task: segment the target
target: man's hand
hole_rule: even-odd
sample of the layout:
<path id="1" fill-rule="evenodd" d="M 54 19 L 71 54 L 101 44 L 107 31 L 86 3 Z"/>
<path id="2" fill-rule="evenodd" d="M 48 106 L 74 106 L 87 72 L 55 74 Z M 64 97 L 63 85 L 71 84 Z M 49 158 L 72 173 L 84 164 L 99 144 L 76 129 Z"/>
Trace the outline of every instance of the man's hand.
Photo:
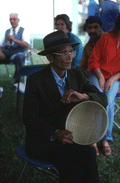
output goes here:
<path id="1" fill-rule="evenodd" d="M 28 49 L 29 46 L 30 45 L 26 42 L 22 40 L 15 39 L 13 35 L 7 34 L 6 38 L 7 40 L 11 40 L 23 47 L 27 47 Z"/>
<path id="2" fill-rule="evenodd" d="M 13 40 L 14 42 L 14 36 L 13 35 L 7 34 L 6 39 L 9 40 Z"/>
<path id="3" fill-rule="evenodd" d="M 65 129 L 66 130 L 60 130 L 56 132 L 55 133 L 53 136 L 53 138 L 57 140 L 63 144 L 68 144 L 66 143 L 71 144 L 73 143 L 73 139 L 72 132 L 69 131 Z"/>
<path id="4" fill-rule="evenodd" d="M 105 81 L 104 89 L 105 93 L 107 90 L 110 90 L 114 82 L 118 80 L 120 77 L 120 72 L 117 73 L 109 78 L 110 79 L 107 79 L 106 83 Z"/>
<path id="5" fill-rule="evenodd" d="M 89 95 L 88 95 L 84 93 L 83 94 L 75 91 L 71 89 L 64 94 L 62 99 L 60 100 L 64 103 L 65 103 L 77 102 L 85 100 L 90 100 L 90 99 Z"/>

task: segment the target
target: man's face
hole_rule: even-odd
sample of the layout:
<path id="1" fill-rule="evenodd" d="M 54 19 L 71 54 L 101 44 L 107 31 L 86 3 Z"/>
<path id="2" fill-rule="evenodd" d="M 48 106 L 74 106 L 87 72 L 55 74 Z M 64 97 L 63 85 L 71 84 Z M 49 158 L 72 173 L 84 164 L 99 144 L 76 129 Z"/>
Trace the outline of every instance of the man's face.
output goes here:
<path id="1" fill-rule="evenodd" d="M 89 33 L 90 38 L 95 39 L 101 36 L 101 33 L 102 29 L 98 23 L 93 23 L 91 24 L 87 24 L 86 28 L 88 35 Z"/>
<path id="2" fill-rule="evenodd" d="M 71 54 L 66 54 L 67 51 L 67 53 L 72 51 L 73 51 L 73 50 L 72 46 L 68 45 L 70 46 L 66 46 L 58 48 L 56 52 L 54 53 L 60 53 L 60 54 L 62 53 L 63 55 L 57 55 L 53 54 L 52 61 L 50 61 L 51 63 L 53 68 L 60 77 L 62 77 L 62 75 L 64 75 L 65 70 L 69 70 L 71 68 L 72 58 L 73 60 L 73 56 L 72 52 Z"/>
<path id="3" fill-rule="evenodd" d="M 12 15 L 10 15 L 10 22 L 13 28 L 16 28 L 18 26 L 19 20 L 16 16 Z"/>

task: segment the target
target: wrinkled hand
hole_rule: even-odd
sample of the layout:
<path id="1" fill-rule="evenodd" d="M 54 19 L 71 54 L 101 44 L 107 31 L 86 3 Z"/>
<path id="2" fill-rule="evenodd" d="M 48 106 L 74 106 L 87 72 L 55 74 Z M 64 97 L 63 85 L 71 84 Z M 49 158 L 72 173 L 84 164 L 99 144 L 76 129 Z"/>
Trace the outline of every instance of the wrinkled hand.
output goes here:
<path id="1" fill-rule="evenodd" d="M 13 40 L 14 42 L 14 36 L 13 35 L 7 34 L 6 39 L 9 40 Z"/>
<path id="2" fill-rule="evenodd" d="M 77 102 L 82 101 L 86 99 L 87 100 L 89 100 L 89 96 L 87 94 L 83 94 L 75 91 L 71 89 L 64 94 L 62 99 L 60 100 L 64 103 L 66 103 Z"/>
<path id="3" fill-rule="evenodd" d="M 101 87 L 104 91 L 105 80 L 104 76 L 101 76 L 99 79 L 100 89 Z"/>
<path id="4" fill-rule="evenodd" d="M 107 90 L 110 90 L 114 82 L 114 80 L 111 76 L 105 83 L 104 88 L 105 93 Z"/>
<path id="5" fill-rule="evenodd" d="M 53 138 L 57 140 L 63 144 L 68 144 L 66 143 L 71 144 L 73 143 L 73 139 L 72 132 L 69 131 L 65 129 L 66 130 L 60 130 L 56 132 L 55 133 L 53 136 Z"/>

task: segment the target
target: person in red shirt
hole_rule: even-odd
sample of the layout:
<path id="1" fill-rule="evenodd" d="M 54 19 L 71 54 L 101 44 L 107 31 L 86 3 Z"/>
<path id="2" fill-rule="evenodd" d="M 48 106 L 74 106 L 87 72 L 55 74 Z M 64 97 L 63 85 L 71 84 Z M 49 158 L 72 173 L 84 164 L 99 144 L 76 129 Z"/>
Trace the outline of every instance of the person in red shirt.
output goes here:
<path id="1" fill-rule="evenodd" d="M 89 74 L 88 67 L 88 60 L 91 53 L 95 45 L 100 38 L 103 33 L 102 28 L 102 21 L 97 17 L 93 16 L 89 16 L 86 21 L 84 28 L 85 30 L 88 34 L 90 38 L 88 42 L 85 46 L 83 56 L 79 64 L 80 65 L 79 69 L 83 72 L 86 77 L 88 78 Z"/>
<path id="2" fill-rule="evenodd" d="M 96 85 L 98 89 L 106 94 L 108 101 L 108 105 L 106 109 L 107 113 L 108 113 L 109 123 L 108 129 L 106 134 L 102 140 L 101 142 L 101 146 L 104 154 L 107 155 L 111 155 L 112 153 L 110 146 L 108 142 L 113 140 L 112 133 L 114 118 L 114 114 L 115 102 L 114 102 L 118 89 L 120 85 L 120 14 L 119 14 L 116 19 L 115 24 L 113 29 L 110 33 L 106 34 L 103 34 L 99 40 L 96 44 L 88 60 L 88 67 L 90 71 L 90 73 L 89 80 L 91 84 Z M 97 152 L 99 152 L 97 148 L 97 144 L 96 147 Z"/>

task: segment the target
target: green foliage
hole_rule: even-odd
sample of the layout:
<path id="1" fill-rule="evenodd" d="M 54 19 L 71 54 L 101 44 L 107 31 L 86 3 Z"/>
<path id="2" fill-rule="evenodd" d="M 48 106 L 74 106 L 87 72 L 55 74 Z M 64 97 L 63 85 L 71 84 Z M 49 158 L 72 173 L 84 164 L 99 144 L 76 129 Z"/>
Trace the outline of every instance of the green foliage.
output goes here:
<path id="1" fill-rule="evenodd" d="M 15 148 L 21 144 L 25 144 L 25 131 L 24 127 L 22 123 L 22 117 L 20 107 L 18 115 L 16 113 L 16 92 L 12 89 L 14 81 L 12 77 L 10 77 L 6 74 L 6 70 L 4 65 L 0 65 L 0 84 L 4 89 L 3 96 L 1 100 L 0 98 L 0 126 L 1 146 L 0 173 L 1 171 L 0 182 L 3 183 L 16 183 L 16 182 L 23 167 L 24 163 L 15 153 Z M 120 140 L 119 136 L 120 132 L 118 128 L 114 125 L 113 134 L 114 141 L 110 143 L 113 152 L 111 156 L 107 157 L 106 157 L 101 154 L 97 157 L 98 169 L 99 169 L 100 183 L 119 183 L 120 181 Z M 41 173 L 32 166 L 28 164 L 25 170 L 21 179 L 21 183 L 34 183 L 38 182 L 43 183 L 52 183 L 56 182 Z M 14 66 L 8 66 L 11 74 L 13 77 L 14 67 Z M 117 113 L 116 120 L 120 125 L 120 113 Z M 22 99 L 23 101 L 23 96 Z"/>
<path id="2" fill-rule="evenodd" d="M 38 50 L 43 50 L 44 48 L 43 44 L 43 40 L 41 39 L 34 39 L 34 43 L 33 47 L 37 49 Z"/>

